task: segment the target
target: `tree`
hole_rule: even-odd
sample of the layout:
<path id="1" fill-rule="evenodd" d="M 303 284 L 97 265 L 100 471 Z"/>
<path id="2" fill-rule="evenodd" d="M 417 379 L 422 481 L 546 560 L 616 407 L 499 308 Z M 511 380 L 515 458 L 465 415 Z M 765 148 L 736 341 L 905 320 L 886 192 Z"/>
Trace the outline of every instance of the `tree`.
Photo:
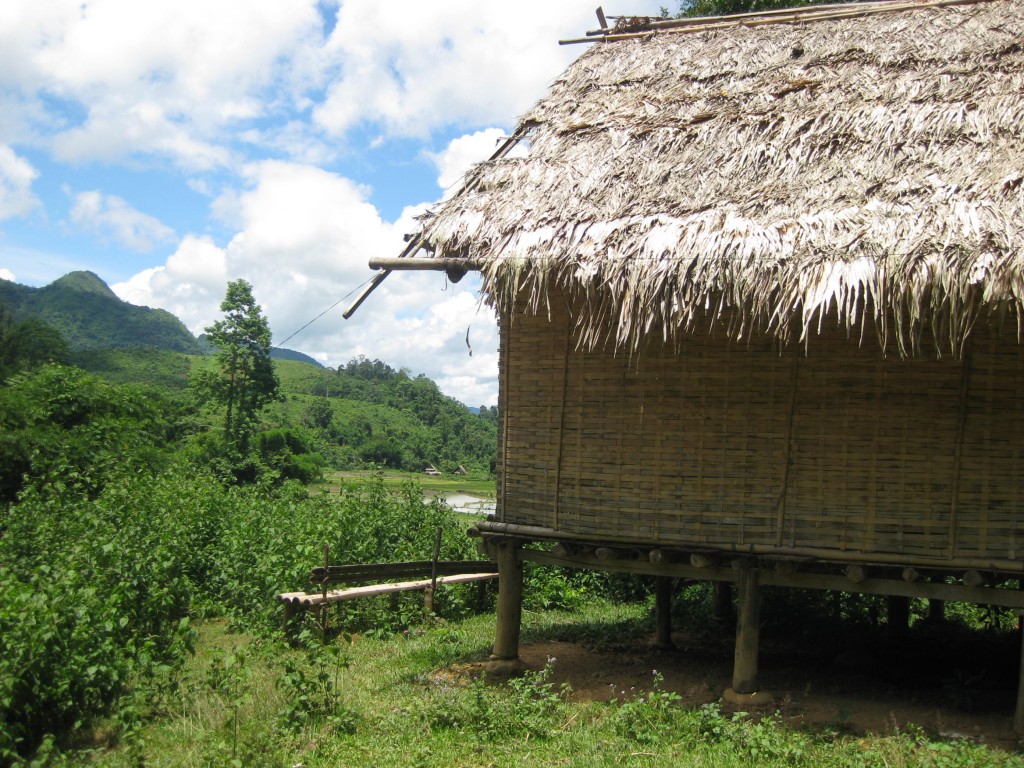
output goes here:
<path id="1" fill-rule="evenodd" d="M 279 383 L 271 356 L 271 333 L 268 322 L 253 297 L 251 284 L 242 278 L 228 283 L 226 295 L 220 306 L 226 317 L 205 329 L 209 341 L 219 349 L 217 356 L 221 369 L 220 377 L 211 389 L 216 400 L 225 407 L 224 433 L 226 441 L 241 451 L 245 450 L 259 412 L 270 402 L 281 399 Z"/>
<path id="2" fill-rule="evenodd" d="M 0 381 L 9 374 L 24 368 L 33 368 L 45 362 L 63 362 L 67 360 L 69 353 L 68 345 L 57 329 L 38 318 L 32 317 L 16 322 L 6 307 L 0 304 Z"/>

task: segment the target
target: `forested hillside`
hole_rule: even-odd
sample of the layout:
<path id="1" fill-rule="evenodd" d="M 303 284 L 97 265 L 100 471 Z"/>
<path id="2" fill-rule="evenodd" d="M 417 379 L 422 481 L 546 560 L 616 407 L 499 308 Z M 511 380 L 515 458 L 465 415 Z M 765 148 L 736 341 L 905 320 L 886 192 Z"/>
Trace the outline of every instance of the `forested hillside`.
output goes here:
<path id="1" fill-rule="evenodd" d="M 118 298 L 100 278 L 91 272 L 81 271 L 71 273 L 42 288 L 33 288 L 0 279 L 0 301 L 16 320 L 36 318 L 44 321 L 58 330 L 72 349 L 95 349 L 140 347 L 166 349 L 195 354 L 202 352 L 199 343 L 179 319 L 165 310 L 135 306 Z"/>
<path id="2" fill-rule="evenodd" d="M 442 393 L 431 379 L 403 370 L 396 370 L 382 361 L 360 358 L 336 369 L 325 368 L 308 356 L 290 350 L 271 348 L 283 396 L 261 413 L 260 431 L 287 430 L 273 439 L 291 441 L 289 452 L 315 457 L 319 466 L 343 469 L 377 466 L 420 472 L 430 464 L 443 471 L 492 472 L 497 440 L 497 410 L 484 407 L 477 413 Z M 197 340 L 177 318 L 164 311 L 135 306 L 120 300 L 100 278 L 90 272 L 73 272 L 41 289 L 0 280 L 0 320 L 9 330 L 4 354 L 70 363 L 115 384 L 139 385 L 168 394 L 180 407 L 184 430 L 201 435 L 215 424 L 212 409 L 198 403 L 197 378 L 218 372 L 213 346 L 202 336 Z M 285 468 L 284 475 L 294 472 L 307 480 L 318 472 Z M 263 457 L 280 463 L 280 457 Z M 7 365 L 0 358 L 0 372 Z"/>

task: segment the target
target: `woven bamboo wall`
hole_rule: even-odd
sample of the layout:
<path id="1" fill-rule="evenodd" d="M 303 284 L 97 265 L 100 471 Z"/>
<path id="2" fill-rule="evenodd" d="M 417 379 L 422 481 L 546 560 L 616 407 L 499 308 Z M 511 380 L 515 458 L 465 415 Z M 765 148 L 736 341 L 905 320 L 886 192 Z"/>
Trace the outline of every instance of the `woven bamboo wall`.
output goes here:
<path id="1" fill-rule="evenodd" d="M 627 354 L 576 351 L 564 302 L 553 300 L 550 316 L 502 318 L 502 410 L 504 425 L 498 513 L 501 521 L 553 528 L 568 534 L 686 547 L 814 555 L 842 559 L 1017 570 L 1024 538 L 1024 454 L 1024 352 L 1013 331 L 977 330 L 962 361 L 926 356 L 913 359 L 883 358 L 871 334 L 861 346 L 841 332 L 825 332 L 804 348 L 780 349 L 768 338 L 738 344 L 704 328 L 682 338 L 677 348 L 651 345 L 631 360 Z"/>

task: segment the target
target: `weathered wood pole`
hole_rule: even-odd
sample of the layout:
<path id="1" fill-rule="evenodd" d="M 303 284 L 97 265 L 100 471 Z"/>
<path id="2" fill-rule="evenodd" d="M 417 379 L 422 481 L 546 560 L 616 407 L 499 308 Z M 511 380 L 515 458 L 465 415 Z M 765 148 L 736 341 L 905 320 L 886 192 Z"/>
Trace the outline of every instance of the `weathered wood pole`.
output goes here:
<path id="1" fill-rule="evenodd" d="M 1018 684 L 1018 690 L 1013 728 L 1015 733 L 1019 736 L 1024 736 L 1024 633 L 1022 633 L 1020 664 Z M 1021 617 L 1024 615 L 1024 610 L 1014 610 L 1020 621 L 1024 621 Z"/>
<path id="2" fill-rule="evenodd" d="M 655 579 L 655 616 L 656 632 L 654 648 L 664 650 L 670 650 L 675 647 L 672 641 L 672 619 L 671 615 L 672 599 L 672 578 L 662 576 Z"/>
<path id="3" fill-rule="evenodd" d="M 721 581 L 714 581 L 713 586 L 712 609 L 713 618 L 723 623 L 731 621 L 733 613 L 732 598 L 733 600 L 732 586 L 729 582 Z"/>
<path id="4" fill-rule="evenodd" d="M 903 596 L 895 596 L 889 595 L 886 600 L 887 610 L 887 624 L 889 633 L 898 635 L 905 633 L 908 628 L 910 612 L 910 598 Z"/>
<path id="5" fill-rule="evenodd" d="M 738 611 L 733 680 L 732 690 L 740 694 L 756 693 L 758 666 L 760 615 L 760 588 L 757 568 L 745 566 L 740 569 L 738 584 Z"/>
<path id="6" fill-rule="evenodd" d="M 521 624 L 523 575 L 522 564 L 518 555 L 520 544 L 510 541 L 501 541 L 497 547 L 496 560 L 498 565 L 499 583 L 497 614 L 496 637 L 491 660 L 518 660 Z"/>

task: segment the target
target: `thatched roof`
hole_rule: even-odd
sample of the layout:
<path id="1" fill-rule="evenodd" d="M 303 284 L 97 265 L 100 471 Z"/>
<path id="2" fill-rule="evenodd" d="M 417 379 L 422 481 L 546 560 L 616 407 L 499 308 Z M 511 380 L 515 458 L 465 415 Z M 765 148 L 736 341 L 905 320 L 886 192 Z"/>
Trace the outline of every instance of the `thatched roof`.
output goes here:
<path id="1" fill-rule="evenodd" d="M 900 353 L 913 348 L 917 332 L 926 324 L 946 349 L 957 351 L 979 314 L 1007 310 L 1019 327 L 1024 296 L 1024 0 L 994 0 L 956 7 L 926 8 L 861 18 L 731 28 L 687 34 L 670 33 L 596 44 L 575 62 L 519 124 L 529 151 L 476 166 L 467 177 L 467 188 L 426 216 L 421 237 L 435 257 L 479 260 L 487 299 L 506 311 L 525 296 L 540 312 L 552 284 L 584 297 L 587 309 L 579 319 L 581 344 L 634 347 L 648 332 L 672 338 L 702 314 L 728 309 L 732 332 L 739 337 L 756 326 L 790 340 L 837 318 L 857 334 L 865 316 L 873 318 L 883 345 L 896 340 Z"/>

